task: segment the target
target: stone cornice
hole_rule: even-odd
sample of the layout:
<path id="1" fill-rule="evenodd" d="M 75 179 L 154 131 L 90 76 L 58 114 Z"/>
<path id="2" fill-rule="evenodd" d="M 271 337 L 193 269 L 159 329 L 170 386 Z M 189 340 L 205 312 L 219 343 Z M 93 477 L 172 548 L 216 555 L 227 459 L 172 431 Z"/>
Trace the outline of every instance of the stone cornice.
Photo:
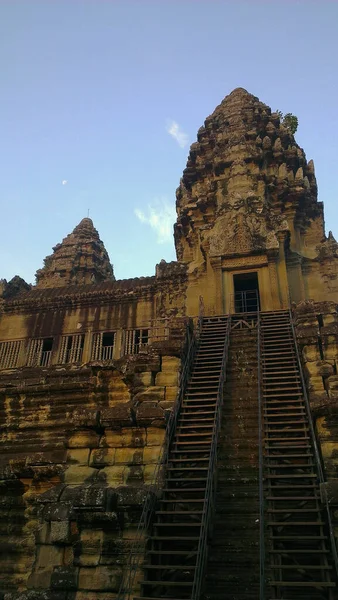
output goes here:
<path id="1" fill-rule="evenodd" d="M 34 288 L 29 292 L 20 295 L 9 301 L 4 301 L 2 309 L 5 313 L 33 313 L 46 310 L 74 308 L 131 302 L 141 299 L 146 300 L 151 300 L 155 293 L 176 281 L 178 286 L 186 277 L 186 270 L 179 272 L 172 272 L 160 279 L 154 276 L 129 279 L 102 283 L 97 285 L 69 286 L 62 288 L 56 288 L 42 289 Z"/>

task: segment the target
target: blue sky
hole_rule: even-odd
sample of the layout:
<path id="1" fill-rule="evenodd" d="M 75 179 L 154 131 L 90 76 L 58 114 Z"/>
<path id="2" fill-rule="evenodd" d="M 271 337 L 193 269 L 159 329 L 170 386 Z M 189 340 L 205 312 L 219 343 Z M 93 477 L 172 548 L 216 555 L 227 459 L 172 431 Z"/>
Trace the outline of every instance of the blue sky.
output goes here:
<path id="1" fill-rule="evenodd" d="M 1 0 L 0 6 L 1 138 L 0 157 L 1 189 L 0 277 L 9 279 L 17 273 L 31 283 L 45 256 L 87 215 L 88 209 L 113 262 L 117 279 L 152 274 L 160 259 L 175 260 L 175 252 L 171 233 L 175 212 L 175 191 L 186 163 L 189 148 L 204 120 L 234 87 L 244 87 L 274 109 L 295 113 L 299 117 L 298 142 L 315 162 L 320 198 L 325 204 L 326 227 L 338 236 L 337 198 L 338 194 L 337 162 L 338 154 L 338 2 L 321 0 L 246 1 L 238 0 Z"/>

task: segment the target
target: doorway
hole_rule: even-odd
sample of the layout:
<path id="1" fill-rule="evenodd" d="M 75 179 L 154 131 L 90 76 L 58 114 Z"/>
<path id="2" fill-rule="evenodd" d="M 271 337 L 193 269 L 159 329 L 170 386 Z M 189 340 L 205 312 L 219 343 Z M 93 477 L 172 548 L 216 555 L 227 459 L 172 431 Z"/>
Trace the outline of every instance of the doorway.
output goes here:
<path id="1" fill-rule="evenodd" d="M 240 313 L 257 312 L 260 308 L 259 288 L 258 279 L 258 272 L 250 272 L 248 273 L 244 273 L 233 275 L 234 287 L 234 298 L 235 312 Z"/>

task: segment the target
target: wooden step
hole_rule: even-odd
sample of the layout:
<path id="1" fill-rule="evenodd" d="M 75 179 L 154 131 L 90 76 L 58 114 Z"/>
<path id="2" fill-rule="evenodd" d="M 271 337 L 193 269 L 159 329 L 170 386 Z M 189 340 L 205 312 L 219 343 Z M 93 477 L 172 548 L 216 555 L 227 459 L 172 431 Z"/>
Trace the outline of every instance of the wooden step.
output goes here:
<path id="1" fill-rule="evenodd" d="M 159 528 L 166 528 L 170 527 L 174 528 L 187 527 L 193 527 L 197 528 L 201 527 L 202 522 L 197 522 L 193 523 L 191 522 L 187 523 L 177 522 L 172 522 L 172 521 L 168 523 L 158 522 L 154 523 L 154 527 Z"/>
<path id="2" fill-rule="evenodd" d="M 171 550 L 147 550 L 146 553 L 148 555 L 154 555 L 158 556 L 159 555 L 163 555 L 167 556 L 170 555 L 181 556 L 185 556 L 187 557 L 191 555 L 197 555 L 199 551 L 189 550 L 175 550 L 177 551 Z"/>
<path id="3" fill-rule="evenodd" d="M 279 469 L 303 469 L 312 468 L 316 466 L 313 462 L 305 464 L 296 463 L 284 464 L 271 464 L 266 462 L 268 461 L 265 461 L 265 465 L 267 469 L 274 469 L 272 470 Z M 279 460 L 278 456 L 275 460 Z M 271 460 L 271 457 L 268 459 Z"/>
<path id="4" fill-rule="evenodd" d="M 151 570 L 155 569 L 156 570 L 183 570 L 185 571 L 194 570 L 197 568 L 196 565 L 173 565 L 169 564 L 167 565 L 159 565 L 143 564 L 142 567 L 143 569 L 147 569 Z"/>
<path id="5" fill-rule="evenodd" d="M 271 501 L 315 501 L 320 500 L 320 495 L 306 496 L 271 496 L 271 495 L 266 497 L 266 500 Z M 292 510 L 291 508 L 290 511 Z"/>
<path id="6" fill-rule="evenodd" d="M 267 508 L 267 512 L 270 513 L 279 513 L 277 514 L 284 513 L 315 513 L 319 514 L 320 512 L 318 508 L 302 508 L 298 509 L 294 508 L 288 508 L 282 509 Z"/>
<path id="7" fill-rule="evenodd" d="M 155 514 L 158 515 L 164 515 L 162 516 L 169 515 L 188 515 L 186 514 L 193 515 L 202 515 L 203 513 L 203 511 L 194 511 L 185 510 L 181 511 L 156 511 Z"/>
<path id="8" fill-rule="evenodd" d="M 177 598 L 177 596 L 176 596 L 172 598 L 166 595 L 164 596 L 143 596 L 142 594 L 142 597 L 133 597 L 133 600 L 180 600 L 182 599 Z M 182 600 L 188 600 L 187 599 L 187 598 L 183 599 Z"/>
<path id="9" fill-rule="evenodd" d="M 198 471 L 207 471 L 209 470 L 209 466 L 205 466 L 207 467 L 192 467 L 194 468 L 189 467 L 185 468 L 186 467 L 174 467 L 166 468 L 166 472 L 179 471 L 185 471 L 191 473 L 189 472 Z"/>
<path id="10" fill-rule="evenodd" d="M 192 400 L 190 404 L 187 404 L 185 401 L 182 405 L 182 409 L 186 410 L 190 408 L 191 409 L 203 408 L 207 408 L 216 407 L 216 403 L 215 402 L 212 404 L 196 404 L 196 400 Z M 205 399 L 202 401 L 205 402 Z"/>
<path id="11" fill-rule="evenodd" d="M 327 549 L 304 549 L 306 548 L 298 549 L 291 549 L 287 548 L 287 554 L 328 554 L 331 552 Z M 271 554 L 281 554 L 285 553 L 285 549 L 269 549 L 268 547 L 267 551 Z"/>
<path id="12" fill-rule="evenodd" d="M 164 586 L 169 587 L 189 587 L 193 586 L 193 581 L 187 582 L 189 581 L 170 581 L 162 580 L 156 581 L 146 580 L 142 582 L 139 584 L 143 587 L 152 586 L 156 586 L 160 587 Z"/>
<path id="13" fill-rule="evenodd" d="M 165 487 L 161 490 L 165 493 L 182 493 L 201 492 L 205 492 L 206 488 L 205 487 L 195 488 L 167 488 Z"/>
<path id="14" fill-rule="evenodd" d="M 293 433 L 304 432 L 309 431 L 309 427 L 305 427 L 301 428 L 297 427 L 296 428 L 292 427 L 285 427 L 287 425 L 287 421 L 286 423 L 280 423 L 281 427 L 284 427 L 284 430 L 283 428 L 273 429 L 272 427 L 266 426 L 265 428 L 265 432 L 266 434 L 270 434 L 277 433 L 277 434 L 285 432 L 286 433 Z M 276 423 L 271 423 L 271 426 L 276 425 L 278 424 Z M 202 434 L 200 435 L 204 435 L 206 434 Z M 268 435 L 269 439 L 271 439 Z"/>
<path id="15" fill-rule="evenodd" d="M 161 503 L 159 504 L 166 504 L 170 503 L 171 504 L 176 503 L 183 504 L 187 504 L 187 505 L 196 503 L 201 504 L 205 503 L 204 502 L 204 498 L 196 499 L 197 498 L 192 498 L 178 499 L 180 500 L 174 499 L 167 499 L 161 498 L 159 502 Z"/>
<path id="16" fill-rule="evenodd" d="M 273 414 L 267 413 L 264 411 L 264 419 L 277 418 L 289 417 L 296 416 L 304 416 L 306 419 L 307 415 L 306 412 L 303 410 L 302 412 L 292 413 L 289 412 L 285 413 L 277 413 Z M 300 410 L 298 409 L 294 409 L 298 411 Z M 275 409 L 270 409 L 273 410 Z M 297 421 L 300 422 L 302 421 Z"/>
<path id="17" fill-rule="evenodd" d="M 149 539 L 152 541 L 198 541 L 200 537 L 196 536 L 151 536 Z"/>
<path id="18" fill-rule="evenodd" d="M 275 581 L 273 580 L 269 582 L 269 586 L 284 587 L 306 587 L 311 588 L 326 587 L 333 588 L 337 586 L 334 582 L 322 581 L 304 581 L 306 580 L 298 581 Z"/>
<path id="19" fill-rule="evenodd" d="M 209 439 L 212 432 L 201 433 L 203 432 L 199 432 L 195 433 L 176 433 L 176 438 L 183 438 L 196 437 L 203 438 L 208 437 L 209 437 Z M 179 441 L 181 441 L 180 439 Z"/>
<path id="20" fill-rule="evenodd" d="M 322 521 L 273 521 L 269 521 L 268 520 L 267 525 L 273 527 L 288 526 L 286 527 L 293 526 L 322 526 L 326 524 Z"/>
<path id="21" fill-rule="evenodd" d="M 197 426 L 196 421 L 193 423 L 189 425 L 190 424 L 183 425 L 179 424 L 177 428 L 177 431 L 185 430 L 190 429 L 213 429 L 213 425 L 214 421 L 213 419 L 212 422 L 210 424 L 198 425 Z"/>
<path id="22" fill-rule="evenodd" d="M 268 479 L 317 479 L 317 475 L 313 473 L 309 473 L 307 474 L 265 474 L 265 478 Z"/>
<path id="23" fill-rule="evenodd" d="M 300 458 L 304 457 L 305 458 L 313 458 L 313 455 L 309 453 L 310 454 L 304 453 L 300 453 L 302 454 L 291 454 L 273 455 L 269 454 L 265 455 L 265 457 L 267 460 L 272 459 L 281 459 Z"/>
<path id="24" fill-rule="evenodd" d="M 300 540 L 304 541 L 313 540 L 327 540 L 326 536 L 322 535 L 308 535 L 310 536 L 303 535 L 301 536 L 297 534 L 295 536 L 291 536 L 291 535 L 287 536 L 283 536 L 281 535 L 273 536 L 273 540 L 277 540 L 282 541 L 282 540 L 287 541 L 295 541 Z"/>

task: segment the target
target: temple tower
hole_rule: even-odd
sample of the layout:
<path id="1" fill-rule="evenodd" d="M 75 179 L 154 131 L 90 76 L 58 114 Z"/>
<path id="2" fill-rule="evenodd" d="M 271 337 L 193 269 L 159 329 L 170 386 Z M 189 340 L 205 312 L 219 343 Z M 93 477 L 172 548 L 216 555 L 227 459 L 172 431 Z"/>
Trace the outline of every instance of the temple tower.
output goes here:
<path id="1" fill-rule="evenodd" d="M 307 162 L 304 151 L 298 146 L 289 128 L 281 123 L 279 115 L 242 88 L 237 88 L 222 101 L 198 132 L 197 142 L 192 144 L 186 168 L 177 191 L 177 222 L 175 226 L 175 240 L 178 260 L 187 264 L 190 276 L 187 307 L 187 314 L 197 314 L 198 296 L 203 296 L 206 314 L 237 312 L 241 309 L 242 292 L 247 291 L 248 308 L 254 308 L 256 292 L 262 310 L 273 310 L 287 307 L 290 299 L 297 302 L 311 298 L 329 300 L 338 291 L 337 268 L 338 245 L 332 236 L 325 237 L 322 203 L 317 201 L 317 188 L 313 160 Z"/>

